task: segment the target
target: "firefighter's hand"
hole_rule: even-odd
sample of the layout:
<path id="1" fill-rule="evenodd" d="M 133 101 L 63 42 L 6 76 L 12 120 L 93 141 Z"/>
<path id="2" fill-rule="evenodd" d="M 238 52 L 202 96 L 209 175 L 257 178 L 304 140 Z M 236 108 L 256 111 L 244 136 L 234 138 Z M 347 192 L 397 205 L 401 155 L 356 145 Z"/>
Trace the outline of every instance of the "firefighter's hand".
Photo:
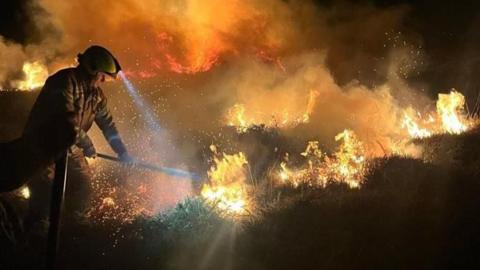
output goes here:
<path id="1" fill-rule="evenodd" d="M 84 149 L 83 148 L 83 152 L 85 156 L 85 157 L 90 158 L 95 158 L 97 157 L 97 153 L 95 147 L 92 145 L 90 145 L 90 146 Z"/>
<path id="2" fill-rule="evenodd" d="M 128 166 L 133 166 L 135 164 L 135 160 L 134 159 L 128 152 L 125 152 L 120 155 L 119 156 L 120 161 L 125 165 Z"/>

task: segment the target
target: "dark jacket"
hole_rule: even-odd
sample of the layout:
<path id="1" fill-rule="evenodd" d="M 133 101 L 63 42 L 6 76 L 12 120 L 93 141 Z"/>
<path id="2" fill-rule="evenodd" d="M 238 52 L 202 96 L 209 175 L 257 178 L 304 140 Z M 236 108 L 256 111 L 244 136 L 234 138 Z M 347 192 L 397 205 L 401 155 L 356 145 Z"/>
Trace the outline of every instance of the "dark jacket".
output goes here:
<path id="1" fill-rule="evenodd" d="M 91 145 L 91 141 L 87 134 L 94 121 L 102 131 L 105 137 L 114 151 L 119 155 L 125 153 L 126 149 L 120 137 L 110 112 L 107 107 L 107 100 L 101 88 L 95 87 L 88 84 L 88 80 L 84 72 L 80 67 L 63 69 L 59 71 L 48 78 L 35 103 L 30 114 L 25 130 L 27 132 L 36 128 L 43 124 L 54 115 L 59 115 L 59 113 L 74 112 L 78 118 L 78 124 L 79 134 L 75 144 L 84 149 Z"/>
<path id="2" fill-rule="evenodd" d="M 53 115 L 53 117 L 37 128 L 25 132 L 22 137 L 10 142 L 0 143 L 0 192 L 7 192 L 18 188 L 25 184 L 31 177 L 45 169 L 50 165 L 73 144 L 78 136 L 77 121 L 73 113 L 64 113 L 59 115 Z"/>

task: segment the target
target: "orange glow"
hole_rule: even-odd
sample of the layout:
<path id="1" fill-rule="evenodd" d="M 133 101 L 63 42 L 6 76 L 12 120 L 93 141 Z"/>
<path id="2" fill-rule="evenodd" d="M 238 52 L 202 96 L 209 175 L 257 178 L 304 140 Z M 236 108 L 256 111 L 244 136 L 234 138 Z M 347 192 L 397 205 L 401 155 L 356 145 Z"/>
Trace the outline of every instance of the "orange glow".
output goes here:
<path id="1" fill-rule="evenodd" d="M 48 76 L 48 71 L 45 65 L 37 61 L 33 62 L 25 62 L 23 66 L 22 70 L 24 74 L 25 78 L 24 80 L 15 82 L 15 87 L 21 90 L 31 90 L 42 87 L 44 83 Z"/>

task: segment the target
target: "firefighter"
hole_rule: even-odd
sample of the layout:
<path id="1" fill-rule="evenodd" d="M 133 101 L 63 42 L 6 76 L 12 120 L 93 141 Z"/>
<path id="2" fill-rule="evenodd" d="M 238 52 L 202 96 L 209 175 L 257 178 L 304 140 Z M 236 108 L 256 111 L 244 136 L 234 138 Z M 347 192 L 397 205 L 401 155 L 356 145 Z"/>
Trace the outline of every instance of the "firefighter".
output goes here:
<path id="1" fill-rule="evenodd" d="M 67 68 L 59 71 L 47 79 L 31 111 L 25 130 L 27 132 L 36 128 L 53 116 L 63 112 L 74 112 L 78 120 L 78 135 L 74 145 L 68 149 L 68 180 L 66 188 L 66 194 L 65 209 L 67 214 L 80 213 L 84 211 L 88 205 L 89 201 L 91 172 L 85 157 L 95 158 L 96 154 L 95 148 L 87 133 L 95 121 L 113 150 L 124 163 L 130 164 L 134 161 L 129 154 L 120 136 L 107 105 L 107 100 L 99 84 L 107 81 L 114 80 L 121 68 L 115 57 L 106 49 L 100 46 L 91 46 L 82 54 L 78 54 L 78 66 L 71 68 Z M 31 192 L 29 212 L 25 222 L 27 227 L 36 222 L 45 220 L 48 215 L 52 180 L 54 176 L 55 164 L 51 164 L 29 182 Z"/>

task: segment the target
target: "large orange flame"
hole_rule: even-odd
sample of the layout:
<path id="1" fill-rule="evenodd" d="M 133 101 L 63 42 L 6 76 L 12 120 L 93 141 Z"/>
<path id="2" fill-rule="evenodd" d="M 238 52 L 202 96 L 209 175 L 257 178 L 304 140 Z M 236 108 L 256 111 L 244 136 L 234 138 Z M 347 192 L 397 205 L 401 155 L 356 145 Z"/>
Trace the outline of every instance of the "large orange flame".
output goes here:
<path id="1" fill-rule="evenodd" d="M 244 154 L 242 152 L 232 155 L 224 154 L 220 157 L 215 157 L 214 160 L 215 165 L 208 171 L 209 181 L 202 188 L 201 193 L 202 197 L 209 203 L 227 214 L 239 215 L 247 212 L 250 206 L 248 196 L 248 189 L 246 184 L 247 176 L 245 165 L 248 163 Z M 215 149 L 213 145 L 211 149 Z"/>
<path id="2" fill-rule="evenodd" d="M 402 127 L 406 128 L 409 134 L 413 138 L 424 138 L 429 137 L 435 134 L 449 133 L 452 134 L 459 134 L 466 131 L 474 125 L 474 121 L 468 118 L 467 114 L 464 111 L 465 101 L 465 97 L 460 93 L 453 89 L 449 94 L 439 94 L 436 106 L 436 112 L 429 113 L 426 118 L 411 108 L 404 111 L 404 116 L 402 124 Z"/>
<path id="3" fill-rule="evenodd" d="M 448 94 L 439 94 L 437 104 L 437 112 L 441 119 L 442 123 L 443 130 L 448 133 L 457 134 L 461 133 L 465 131 L 469 128 L 470 124 L 463 112 L 464 107 L 465 103 L 465 99 L 462 94 L 454 90 L 453 90 Z"/>

